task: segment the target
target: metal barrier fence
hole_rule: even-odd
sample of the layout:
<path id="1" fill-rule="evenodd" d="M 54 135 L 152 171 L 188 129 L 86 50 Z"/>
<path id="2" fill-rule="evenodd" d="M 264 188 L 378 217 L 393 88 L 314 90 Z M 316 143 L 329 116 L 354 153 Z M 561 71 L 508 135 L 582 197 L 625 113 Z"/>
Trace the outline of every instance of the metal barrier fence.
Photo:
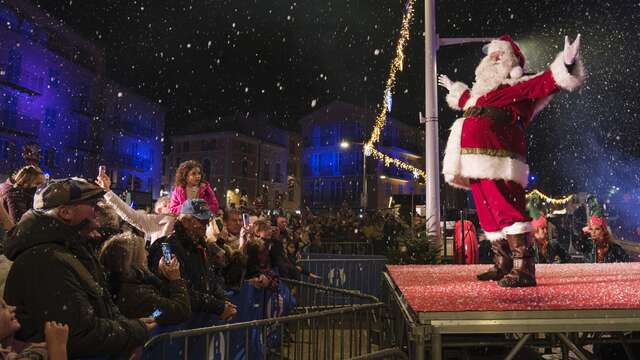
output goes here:
<path id="1" fill-rule="evenodd" d="M 322 276 L 322 283 L 333 288 L 348 289 L 354 290 L 364 294 L 370 294 L 376 297 L 380 296 L 381 276 L 385 268 L 386 261 L 386 257 L 373 255 L 349 255 L 319 254 L 311 253 L 301 260 L 300 265 L 305 269 L 311 272 Z M 347 304 L 349 299 L 342 299 L 342 295 L 333 293 L 339 298 L 333 300 L 339 304 Z M 302 300 L 309 298 L 307 294 L 302 293 Z M 303 302 L 303 305 L 308 304 Z"/>
<path id="2" fill-rule="evenodd" d="M 338 254 L 361 255 L 373 255 L 374 253 L 373 247 L 371 243 L 365 242 L 337 242 L 327 241 L 321 243 L 316 251 L 310 251 L 313 253 Z"/>
<path id="3" fill-rule="evenodd" d="M 376 297 L 342 289 L 338 289 L 286 279 L 281 279 L 293 289 L 297 289 L 300 294 L 312 294 L 305 300 L 298 295 L 298 301 L 313 306 L 298 306 L 292 315 L 246 322 L 164 333 L 154 337 L 145 344 L 145 358 L 156 359 L 211 359 L 215 360 L 242 359 L 362 359 L 403 358 L 399 349 L 390 348 L 391 341 L 383 331 L 383 315 L 384 305 Z M 347 305 L 334 301 L 338 299 L 350 299 Z M 318 303 L 311 304 L 312 299 Z"/>

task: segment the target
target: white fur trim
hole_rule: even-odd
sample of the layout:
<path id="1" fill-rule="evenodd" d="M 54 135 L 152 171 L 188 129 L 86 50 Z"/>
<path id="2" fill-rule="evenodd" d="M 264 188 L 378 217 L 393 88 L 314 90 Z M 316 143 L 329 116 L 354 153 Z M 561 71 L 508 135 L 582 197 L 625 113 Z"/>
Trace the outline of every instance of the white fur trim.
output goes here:
<path id="1" fill-rule="evenodd" d="M 462 95 L 465 91 L 469 90 L 469 87 L 465 84 L 461 82 L 454 82 L 446 97 L 446 101 L 451 108 L 455 110 L 461 110 L 459 104 L 459 100 Z"/>
<path id="2" fill-rule="evenodd" d="M 550 66 L 551 73 L 557 85 L 564 90 L 572 91 L 580 87 L 586 79 L 586 74 L 584 66 L 579 58 L 577 59 L 574 67 L 572 73 L 569 73 L 564 63 L 562 51 L 556 58 Z"/>
<path id="3" fill-rule="evenodd" d="M 489 179 L 514 181 L 520 184 L 521 186 L 526 187 L 528 182 L 529 168 L 527 164 L 519 160 L 506 157 L 498 157 L 480 154 L 461 154 L 461 140 L 464 118 L 458 118 L 451 127 L 443 161 L 442 160 L 443 168 L 442 172 L 447 183 L 454 187 L 468 190 L 470 188 L 469 179 Z"/>
<path id="4" fill-rule="evenodd" d="M 532 232 L 534 229 L 530 222 L 517 222 L 515 223 L 502 229 L 502 232 L 506 235 L 514 235 Z"/>
<path id="5" fill-rule="evenodd" d="M 491 41 L 488 45 L 487 50 L 487 55 L 491 54 L 493 52 L 498 51 L 502 51 L 506 53 L 513 54 L 514 54 L 513 48 L 510 42 L 502 40 L 496 39 Z"/>
<path id="6" fill-rule="evenodd" d="M 464 106 L 464 110 L 466 110 L 471 107 L 475 106 L 476 103 L 479 98 L 489 92 L 491 92 L 489 91 L 484 94 L 478 95 L 471 95 L 471 96 L 465 104 Z M 493 89 L 490 91 L 494 90 L 496 89 Z"/>
<path id="7" fill-rule="evenodd" d="M 493 88 L 489 89 L 482 89 L 478 90 L 477 88 L 472 88 L 471 92 L 471 96 L 464 106 L 464 111 L 470 107 L 475 106 L 476 101 L 481 97 L 487 94 L 492 91 L 496 90 L 499 86 L 504 85 L 514 85 L 522 82 L 527 81 L 543 74 L 543 71 L 535 74 L 531 75 L 522 76 L 514 79 L 510 78 L 506 78 L 497 86 Z"/>
<path id="8" fill-rule="evenodd" d="M 510 78 L 513 79 L 518 79 L 523 76 L 523 71 L 522 67 L 518 66 L 515 66 L 510 72 Z"/>
<path id="9" fill-rule="evenodd" d="M 458 175 L 467 179 L 488 179 L 513 181 L 519 183 L 523 188 L 528 185 L 529 166 L 522 161 L 507 157 L 499 157 L 481 154 L 462 154 L 460 157 L 460 173 Z"/>
<path id="10" fill-rule="evenodd" d="M 462 129 L 464 122 L 464 118 L 458 118 L 453 124 L 450 129 L 450 134 L 447 143 L 443 162 L 443 168 L 442 172 L 444 175 L 446 182 L 455 187 L 468 190 L 470 188 L 468 179 L 464 179 L 460 177 L 461 161 L 461 141 Z"/>
<path id="11" fill-rule="evenodd" d="M 485 231 L 484 233 L 487 239 L 488 240 L 492 242 L 500 240 L 505 239 L 506 236 L 505 235 L 502 231 L 494 232 L 489 232 Z"/>

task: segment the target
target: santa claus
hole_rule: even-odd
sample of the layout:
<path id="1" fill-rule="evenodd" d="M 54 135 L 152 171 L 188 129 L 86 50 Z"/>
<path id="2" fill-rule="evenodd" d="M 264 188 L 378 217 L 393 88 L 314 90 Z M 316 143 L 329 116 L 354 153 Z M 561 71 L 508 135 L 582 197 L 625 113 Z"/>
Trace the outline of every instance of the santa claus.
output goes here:
<path id="1" fill-rule="evenodd" d="M 580 87 L 585 79 L 585 72 L 579 58 L 580 34 L 572 44 L 565 36 L 565 47 L 546 71 L 530 76 L 524 76 L 525 58 L 518 45 L 506 34 L 486 45 L 487 55 L 475 70 L 475 82 L 471 88 L 461 82 L 454 82 L 444 75 L 439 76 L 439 84 L 448 90 L 447 103 L 454 109 L 464 111 L 464 116 L 456 120 L 451 128 L 443 162 L 443 173 L 447 182 L 456 188 L 471 189 L 481 226 L 491 242 L 494 255 L 494 266 L 486 272 L 479 274 L 477 278 L 484 281 L 492 280 L 504 287 L 536 286 L 535 265 L 527 234 L 533 230 L 525 209 L 526 204 L 524 189 L 527 185 L 529 169 L 525 159 L 526 153 L 525 130 L 538 111 L 548 104 L 553 93 L 562 89 L 572 91 Z"/>

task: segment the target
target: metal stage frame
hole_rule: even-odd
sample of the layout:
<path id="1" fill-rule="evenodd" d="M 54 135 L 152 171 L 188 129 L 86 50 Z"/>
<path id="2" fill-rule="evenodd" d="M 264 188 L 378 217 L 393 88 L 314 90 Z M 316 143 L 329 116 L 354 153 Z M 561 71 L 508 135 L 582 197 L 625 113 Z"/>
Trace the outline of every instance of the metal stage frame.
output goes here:
<path id="1" fill-rule="evenodd" d="M 383 299 L 388 306 L 390 312 L 388 320 L 393 329 L 400 346 L 406 350 L 411 359 L 424 360 L 429 352 L 431 360 L 443 360 L 443 348 L 460 350 L 466 348 L 493 346 L 512 348 L 505 359 L 510 360 L 526 345 L 544 348 L 561 347 L 563 359 L 569 359 L 569 351 L 580 360 L 591 360 L 597 358 L 585 346 L 595 344 L 618 343 L 622 345 L 628 359 L 635 359 L 629 344 L 640 342 L 640 337 L 631 332 L 640 331 L 640 309 L 622 310 L 569 310 L 547 311 L 479 311 L 457 312 L 415 312 L 406 302 L 402 293 L 389 274 L 384 272 L 382 282 Z"/>

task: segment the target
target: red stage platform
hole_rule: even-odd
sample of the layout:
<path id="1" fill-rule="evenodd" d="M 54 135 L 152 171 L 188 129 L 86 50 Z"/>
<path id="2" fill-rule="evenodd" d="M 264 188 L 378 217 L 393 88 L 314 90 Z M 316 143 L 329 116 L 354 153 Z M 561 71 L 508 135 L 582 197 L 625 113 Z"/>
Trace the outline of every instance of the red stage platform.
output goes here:
<path id="1" fill-rule="evenodd" d="M 640 331 L 640 263 L 621 263 L 617 264 L 568 264 L 536 265 L 538 287 L 509 289 L 499 287 L 495 282 L 480 282 L 475 279 L 476 274 L 486 269 L 491 265 L 422 265 L 388 266 L 388 272 L 383 275 L 383 296 L 391 311 L 397 334 L 407 334 L 399 341 L 409 349 L 411 359 L 424 360 L 428 347 L 430 359 L 441 360 L 444 348 L 468 346 L 469 342 L 476 344 L 504 343 L 505 339 L 512 339 L 513 350 L 506 358 L 511 359 L 536 333 L 556 334 L 543 340 L 559 339 L 562 346 L 580 354 L 579 358 L 584 359 L 585 344 L 594 344 L 602 339 L 622 339 L 629 334 Z M 503 334 L 511 336 L 496 338 L 493 334 Z M 461 341 L 459 336 L 470 337 Z M 602 335 L 592 336 L 595 332 Z"/>
<path id="2" fill-rule="evenodd" d="M 615 264 L 566 264 L 536 265 L 538 286 L 533 288 L 507 289 L 499 287 L 495 282 L 480 282 L 475 279 L 475 275 L 490 267 L 490 265 L 429 265 L 407 266 L 388 266 L 389 274 L 411 308 L 414 312 L 506 311 L 533 310 L 587 310 L 640 309 L 640 263 L 619 263 Z"/>

